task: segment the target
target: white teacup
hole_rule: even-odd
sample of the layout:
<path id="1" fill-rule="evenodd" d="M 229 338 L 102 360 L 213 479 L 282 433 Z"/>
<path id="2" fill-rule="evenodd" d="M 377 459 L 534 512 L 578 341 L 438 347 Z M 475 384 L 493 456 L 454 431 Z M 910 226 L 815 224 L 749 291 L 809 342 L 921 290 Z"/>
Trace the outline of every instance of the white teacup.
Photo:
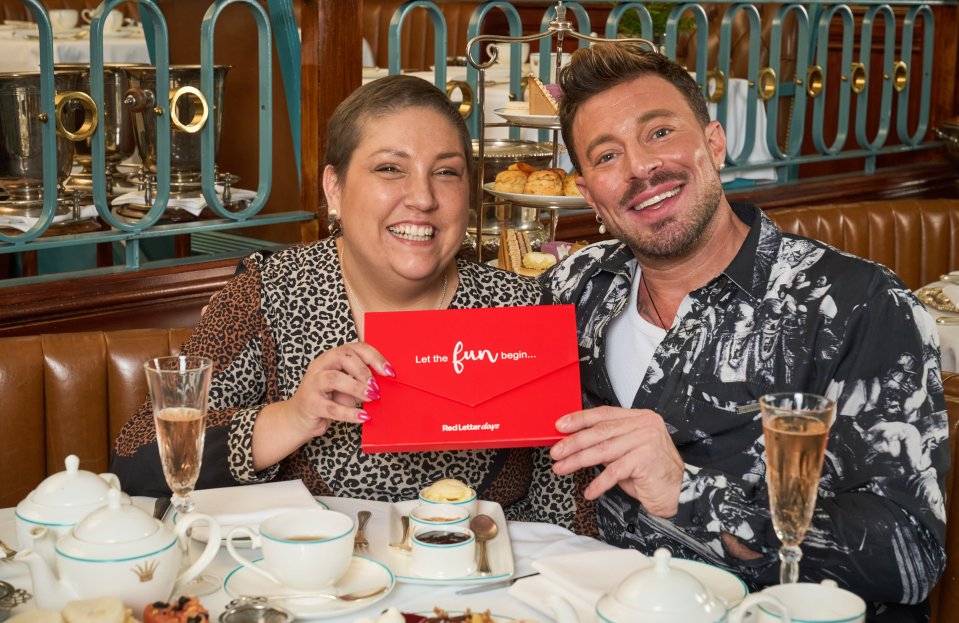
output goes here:
<path id="1" fill-rule="evenodd" d="M 465 577 L 476 571 L 476 540 L 472 531 L 460 524 L 426 529 L 421 528 L 415 531 L 411 540 L 410 569 L 414 575 L 425 578 L 448 579 Z"/>
<path id="2" fill-rule="evenodd" d="M 331 586 L 344 575 L 351 563 L 355 533 L 355 526 L 352 517 L 327 509 L 287 511 L 264 520 L 257 531 L 245 526 L 239 526 L 230 531 L 227 537 L 227 548 L 231 556 L 243 566 L 281 586 L 302 591 L 316 591 Z M 242 537 L 251 537 L 253 548 L 262 548 L 263 560 L 256 564 L 242 556 L 236 550 L 233 540 Z"/>
<path id="3" fill-rule="evenodd" d="M 823 580 L 822 584 L 808 583 L 783 584 L 765 588 L 760 594 L 774 597 L 784 604 L 793 623 L 864 623 L 866 607 L 865 601 L 853 593 L 840 588 L 831 580 Z M 781 623 L 782 619 L 775 611 L 761 605 L 755 612 L 757 623 Z"/>
<path id="4" fill-rule="evenodd" d="M 515 44 L 501 43 L 495 46 L 497 50 L 497 58 L 496 65 L 506 68 L 508 68 L 510 64 L 512 49 Z M 520 51 L 521 64 L 525 65 L 528 61 L 530 51 L 530 47 L 528 43 L 519 43 Z"/>
<path id="5" fill-rule="evenodd" d="M 103 23 L 104 32 L 109 33 L 113 33 L 117 32 L 127 25 L 132 25 L 133 20 L 126 18 L 122 12 L 118 10 L 114 10 L 105 16 Z M 92 20 L 94 11 L 90 9 L 82 9 L 81 16 L 85 24 L 89 24 Z"/>
<path id="6" fill-rule="evenodd" d="M 409 516 L 412 523 L 414 532 L 421 530 L 441 529 L 445 526 L 465 526 L 470 518 L 470 513 L 464 505 L 442 504 L 421 504 L 410 511 Z"/>
<path id="7" fill-rule="evenodd" d="M 52 29 L 55 32 L 65 31 L 73 28 L 77 26 L 79 17 L 79 11 L 72 9 L 56 9 L 48 11 Z"/>

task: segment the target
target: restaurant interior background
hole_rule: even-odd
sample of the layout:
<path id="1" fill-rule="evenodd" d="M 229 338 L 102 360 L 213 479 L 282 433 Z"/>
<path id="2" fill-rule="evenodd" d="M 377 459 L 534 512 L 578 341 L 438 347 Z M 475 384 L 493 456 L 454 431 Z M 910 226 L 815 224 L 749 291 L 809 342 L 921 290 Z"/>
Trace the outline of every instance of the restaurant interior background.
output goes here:
<path id="1" fill-rule="evenodd" d="M 665 19 L 677 3 L 650 3 L 654 33 L 632 16 L 613 19 L 643 5 L 633 2 L 566 1 L 567 16 L 577 31 L 615 37 L 636 28 L 693 71 L 706 60 L 705 83 L 720 116 L 740 125 L 736 135 L 746 143 L 742 159 L 731 153 L 729 168 L 743 175 L 726 186 L 730 200 L 754 202 L 763 208 L 806 207 L 858 200 L 959 197 L 959 163 L 949 164 L 947 148 L 957 151 L 955 139 L 939 139 L 935 130 L 959 130 L 958 6 L 954 0 L 791 5 L 759 2 L 749 5 L 703 2 L 683 15 Z M 426 72 L 426 76 L 463 78 L 467 39 L 476 34 L 529 35 L 544 31 L 555 14 L 555 3 L 540 1 L 444 2 L 375 0 L 270 0 L 259 3 L 272 20 L 272 173 L 266 201 L 258 216 L 269 224 L 239 229 L 216 226 L 225 220 L 206 213 L 192 225 L 180 223 L 161 251 L 172 258 L 148 263 L 122 258 L 117 239 L 98 238 L 111 228 L 100 220 L 98 231 L 76 233 L 54 228 L 26 245 L 0 241 L 0 336 L 102 329 L 192 326 L 206 300 L 231 277 L 238 258 L 253 249 L 314 240 L 326 235 L 320 176 L 326 121 L 338 103 L 369 77 L 395 71 Z M 231 66 L 225 81 L 218 169 L 239 176 L 238 187 L 255 189 L 260 180 L 260 94 L 255 13 L 240 2 L 221 7 L 215 22 L 214 62 Z M 169 64 L 198 64 L 201 59 L 201 28 L 211 0 L 157 0 L 169 32 Z M 57 252 L 57 234 L 89 243 L 63 247 L 59 252 L 93 258 L 95 271 L 44 274 L 44 254 Z M 562 240 L 597 240 L 599 236 L 591 212 L 562 213 L 555 236 Z M 0 19 L 33 20 L 24 0 L 0 0 Z M 450 97 L 477 96 L 476 73 L 472 67 Z M 97 0 L 44 0 L 46 8 L 97 8 Z M 521 94 L 518 71 L 499 79 L 503 97 Z M 131 2 L 117 5 L 129 17 L 140 20 L 145 12 Z M 444 25 L 447 41 L 434 41 L 436 21 Z M 532 43 L 532 58 L 540 57 L 536 46 L 556 43 L 552 37 Z M 468 119 L 475 134 L 479 105 L 473 105 Z M 563 46 L 568 53 L 581 43 L 567 36 Z M 451 62 L 433 74 L 429 68 L 446 57 Z M 364 53 L 379 69 L 364 68 Z M 749 171 L 767 171 L 757 183 Z M 503 121 L 484 112 L 486 124 Z M 763 162 L 744 155 L 764 152 Z"/>

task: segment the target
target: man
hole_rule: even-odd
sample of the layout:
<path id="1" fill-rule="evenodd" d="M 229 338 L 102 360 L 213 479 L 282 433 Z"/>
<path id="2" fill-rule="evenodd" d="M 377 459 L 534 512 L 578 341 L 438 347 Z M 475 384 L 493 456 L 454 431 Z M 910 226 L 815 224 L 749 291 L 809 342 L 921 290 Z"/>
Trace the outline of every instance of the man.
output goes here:
<path id="1" fill-rule="evenodd" d="M 765 482 L 766 465 L 758 397 L 776 391 L 805 391 L 824 395 L 837 402 L 814 517 L 802 546 L 801 580 L 832 579 L 870 602 L 870 621 L 926 621 L 926 596 L 945 566 L 943 485 L 948 465 L 947 420 L 942 393 L 935 325 L 892 271 L 817 242 L 783 233 L 754 206 L 729 204 L 718 179 L 727 147 L 722 127 L 709 119 L 703 97 L 687 71 L 664 57 L 621 44 L 599 44 L 577 51 L 562 72 L 560 117 L 564 139 L 581 177 L 579 187 L 601 222 L 616 239 L 587 247 L 544 274 L 543 280 L 563 303 L 576 304 L 585 410 L 559 419 L 557 429 L 570 435 L 551 449 L 557 474 L 597 467 L 586 497 L 598 500 L 598 525 L 606 541 L 650 554 L 657 548 L 731 569 L 754 587 L 779 583 L 779 542 L 772 528 Z"/>

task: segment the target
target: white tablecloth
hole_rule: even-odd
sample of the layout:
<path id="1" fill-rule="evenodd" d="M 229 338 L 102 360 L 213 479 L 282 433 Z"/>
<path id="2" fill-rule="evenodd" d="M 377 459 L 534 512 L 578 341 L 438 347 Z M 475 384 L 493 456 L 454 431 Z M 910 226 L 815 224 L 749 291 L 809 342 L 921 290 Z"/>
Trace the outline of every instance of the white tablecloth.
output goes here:
<path id="1" fill-rule="evenodd" d="M 435 605 L 453 611 L 466 608 L 487 609 L 504 617 L 525 618 L 536 621 L 550 621 L 547 616 L 528 607 L 509 595 L 507 588 L 500 588 L 477 594 L 463 595 L 454 594 L 463 587 L 426 586 L 398 583 L 390 595 L 367 608 L 342 617 L 326 619 L 332 623 L 350 623 L 361 617 L 375 617 L 384 609 L 395 606 L 406 612 L 430 611 Z M 509 523 L 509 530 L 517 576 L 532 573 L 532 559 L 542 556 L 609 549 L 613 547 L 595 540 L 575 535 L 564 529 L 549 524 Z M 388 533 L 384 526 L 389 519 L 389 504 L 337 498 L 321 498 L 330 508 L 355 516 L 357 511 L 365 509 L 372 511 L 373 515 L 367 527 L 367 534 Z M 0 580 L 7 581 L 16 587 L 32 591 L 30 578 L 23 563 L 0 561 Z M 14 509 L 0 509 L 0 538 L 13 547 L 18 547 L 14 519 Z M 211 614 L 211 621 L 216 621 L 231 598 L 221 589 L 218 593 L 200 598 Z M 224 547 L 207 570 L 222 579 L 237 566 Z M 146 510 L 152 511 L 153 500 L 139 497 L 135 502 Z M 34 608 L 31 602 L 17 608 L 16 613 Z M 201 544 L 195 544 L 194 558 L 199 554 Z M 143 613 L 133 613 L 139 618 Z"/>
<path id="2" fill-rule="evenodd" d="M 12 31 L 0 31 L 0 72 L 39 71 L 40 47 L 37 38 L 27 38 L 36 34 L 37 29 L 21 29 Z M 131 31 L 118 35 L 104 35 L 104 63 L 149 63 L 149 56 L 145 40 L 140 32 Z M 88 63 L 90 59 L 90 42 L 88 38 L 54 37 L 53 44 L 53 63 Z"/>

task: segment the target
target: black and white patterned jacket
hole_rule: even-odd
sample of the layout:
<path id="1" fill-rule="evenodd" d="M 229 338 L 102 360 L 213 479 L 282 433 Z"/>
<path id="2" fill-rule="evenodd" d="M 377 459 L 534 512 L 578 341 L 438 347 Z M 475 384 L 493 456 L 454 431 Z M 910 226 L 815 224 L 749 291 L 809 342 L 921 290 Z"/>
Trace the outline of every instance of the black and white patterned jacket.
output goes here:
<path id="1" fill-rule="evenodd" d="M 667 520 L 648 516 L 640 504 L 617 487 L 598 501 L 599 530 L 606 541 L 650 553 L 665 546 L 676 556 L 701 560 L 730 569 L 755 587 L 778 583 L 778 541 L 771 524 L 765 480 L 766 465 L 760 413 L 752 407 L 763 393 L 800 390 L 824 395 L 837 401 L 837 416 L 830 433 L 814 520 L 802 546 L 801 578 L 812 581 L 831 578 L 870 602 L 870 620 L 926 621 L 925 598 L 944 568 L 944 481 L 949 464 L 948 429 L 939 368 L 938 339 L 934 323 L 900 280 L 889 269 L 809 239 L 783 233 L 754 206 L 734 205 L 735 213 L 752 229 L 730 266 L 705 286 L 689 294 L 692 309 L 672 326 L 656 351 L 649 369 L 636 371 L 642 382 L 631 406 L 661 413 L 686 466 L 677 516 Z M 561 303 L 576 304 L 584 406 L 619 405 L 605 368 L 605 341 L 610 321 L 627 306 L 636 259 L 626 245 L 611 240 L 586 247 L 541 277 Z M 720 538 L 727 531 L 762 556 L 746 562 L 727 554 Z"/>

